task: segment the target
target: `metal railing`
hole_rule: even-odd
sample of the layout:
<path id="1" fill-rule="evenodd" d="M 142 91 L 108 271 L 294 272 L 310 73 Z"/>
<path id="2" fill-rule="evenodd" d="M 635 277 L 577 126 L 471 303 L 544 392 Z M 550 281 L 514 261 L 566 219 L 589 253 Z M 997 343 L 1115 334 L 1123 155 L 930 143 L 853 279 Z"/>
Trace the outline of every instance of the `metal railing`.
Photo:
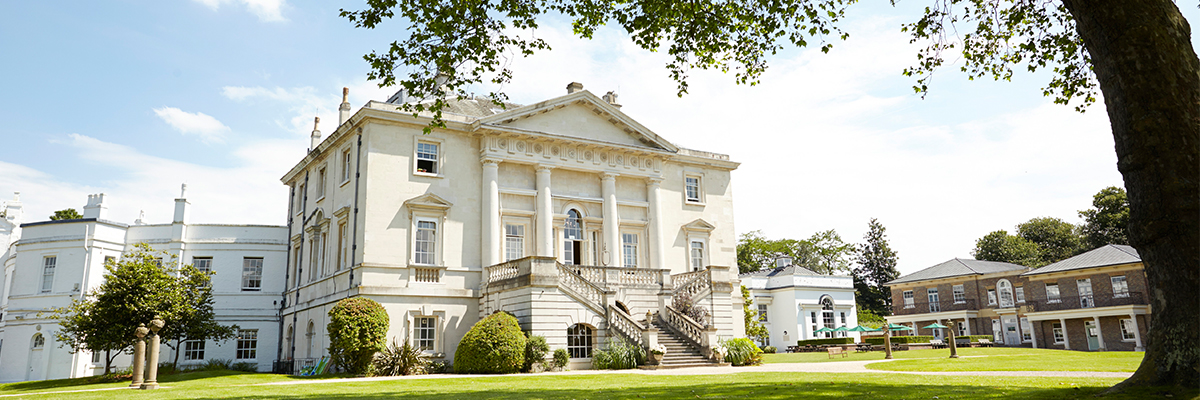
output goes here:
<path id="1" fill-rule="evenodd" d="M 936 302 L 917 302 L 909 303 L 901 302 L 893 304 L 893 315 L 909 315 L 930 313 L 948 311 L 977 310 L 976 305 L 976 299 L 965 299 L 958 302 L 951 300 L 940 300 Z"/>
<path id="2" fill-rule="evenodd" d="M 1037 299 L 1031 303 L 1034 312 L 1050 311 L 1104 307 L 1127 305 L 1144 305 L 1149 303 L 1145 300 L 1144 292 L 1127 292 L 1123 296 L 1117 295 L 1101 295 L 1095 294 L 1088 296 L 1072 296 L 1060 297 L 1056 299 Z"/>

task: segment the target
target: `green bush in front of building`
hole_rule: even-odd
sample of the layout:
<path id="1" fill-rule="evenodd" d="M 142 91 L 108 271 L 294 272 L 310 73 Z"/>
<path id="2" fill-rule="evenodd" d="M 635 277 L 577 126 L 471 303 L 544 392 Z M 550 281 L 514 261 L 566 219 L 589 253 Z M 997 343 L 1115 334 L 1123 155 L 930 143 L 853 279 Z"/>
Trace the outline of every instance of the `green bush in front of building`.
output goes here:
<path id="1" fill-rule="evenodd" d="M 482 374 L 499 374 L 520 372 L 524 364 L 527 339 L 520 327 L 516 318 L 506 312 L 496 312 L 476 323 L 460 341 L 454 356 L 454 369 L 459 373 Z"/>

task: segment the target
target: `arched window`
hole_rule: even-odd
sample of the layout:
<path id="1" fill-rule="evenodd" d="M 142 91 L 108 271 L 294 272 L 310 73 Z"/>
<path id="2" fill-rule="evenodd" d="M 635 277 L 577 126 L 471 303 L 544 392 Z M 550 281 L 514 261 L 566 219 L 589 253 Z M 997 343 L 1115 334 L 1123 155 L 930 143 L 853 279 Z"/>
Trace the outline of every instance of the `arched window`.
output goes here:
<path id="1" fill-rule="evenodd" d="M 567 337 L 568 343 L 567 348 L 571 358 L 591 358 L 592 354 L 593 340 L 593 331 L 591 327 L 583 324 L 575 324 L 568 328 L 567 333 Z"/>
<path id="2" fill-rule="evenodd" d="M 582 220 L 578 211 L 574 209 L 569 209 L 564 227 L 564 245 L 563 249 L 564 263 L 570 265 L 578 265 L 582 264 L 582 257 L 583 253 L 582 249 L 583 237 Z"/>
<path id="3" fill-rule="evenodd" d="M 824 327 L 831 329 L 836 328 L 834 316 L 834 310 L 832 298 L 826 296 L 821 299 L 822 309 L 822 320 Z M 833 337 L 833 332 L 826 332 L 826 337 Z"/>
<path id="4" fill-rule="evenodd" d="M 1000 301 L 1000 307 L 1004 308 L 1007 307 L 1014 307 L 1014 302 L 1013 289 L 1011 283 L 1005 279 L 1000 279 L 997 283 Z"/>
<path id="5" fill-rule="evenodd" d="M 312 358 L 314 354 L 313 351 L 313 344 L 315 333 L 315 326 L 312 320 L 310 320 L 307 327 L 306 338 L 307 345 L 306 356 Z"/>
<path id="6" fill-rule="evenodd" d="M 38 350 L 42 349 L 45 345 L 45 341 L 44 336 L 40 333 L 36 333 L 33 338 L 32 344 L 32 348 Z"/>

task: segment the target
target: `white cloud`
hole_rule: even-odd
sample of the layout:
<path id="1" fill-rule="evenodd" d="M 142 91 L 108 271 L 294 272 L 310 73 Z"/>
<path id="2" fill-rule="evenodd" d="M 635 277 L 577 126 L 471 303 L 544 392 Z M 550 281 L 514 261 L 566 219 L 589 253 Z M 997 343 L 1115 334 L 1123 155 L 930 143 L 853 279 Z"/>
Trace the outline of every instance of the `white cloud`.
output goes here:
<path id="1" fill-rule="evenodd" d="M 282 9 L 287 0 L 193 0 L 208 7 L 213 10 L 218 10 L 221 5 L 229 3 L 240 3 L 245 6 L 248 10 L 257 16 L 261 21 L 268 22 L 281 22 L 287 20 L 282 15 Z"/>
<path id="2" fill-rule="evenodd" d="M 203 142 L 208 143 L 224 143 L 224 136 L 230 129 L 214 117 L 199 112 L 195 113 L 189 113 L 173 107 L 161 107 L 153 110 L 155 114 L 181 133 L 198 135 Z"/>
<path id="3" fill-rule="evenodd" d="M 336 126 L 338 116 L 337 109 L 341 102 L 340 91 L 331 90 L 326 94 L 319 94 L 314 87 L 280 88 L 269 89 L 261 87 L 241 87 L 227 86 L 222 89 L 222 94 L 232 100 L 242 102 L 251 102 L 261 100 L 266 100 L 281 104 L 287 109 L 286 119 L 279 119 L 275 121 L 281 128 L 307 138 L 313 130 L 313 117 L 320 117 L 322 122 L 319 127 L 323 135 L 329 134 Z"/>

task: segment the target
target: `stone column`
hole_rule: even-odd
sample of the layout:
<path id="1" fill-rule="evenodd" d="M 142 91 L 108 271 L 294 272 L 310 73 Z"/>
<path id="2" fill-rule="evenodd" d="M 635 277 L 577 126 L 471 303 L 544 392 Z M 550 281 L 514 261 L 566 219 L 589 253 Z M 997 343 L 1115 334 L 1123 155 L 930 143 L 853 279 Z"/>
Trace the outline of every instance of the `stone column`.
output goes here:
<path id="1" fill-rule="evenodd" d="M 1101 329 L 1100 321 L 1098 316 L 1093 316 L 1093 320 L 1095 325 L 1098 341 L 1099 351 L 1106 351 L 1106 345 L 1103 336 L 1102 327 Z M 1087 334 L 1087 332 L 1084 333 Z"/>
<path id="2" fill-rule="evenodd" d="M 140 388 L 144 380 L 145 364 L 146 348 L 145 337 L 148 333 L 149 329 L 145 327 L 145 324 L 140 324 L 135 330 L 135 335 L 137 338 L 135 342 L 134 349 L 132 372 L 132 382 L 130 385 L 131 388 Z"/>
<path id="3" fill-rule="evenodd" d="M 157 372 L 159 360 L 160 342 L 159 330 L 163 327 L 164 323 L 157 315 L 151 322 L 150 328 L 151 332 L 147 365 L 148 371 L 146 381 L 140 387 L 140 389 L 158 389 L 157 376 Z"/>
<path id="4" fill-rule="evenodd" d="M 536 227 L 535 231 L 536 241 L 536 256 L 554 257 L 554 243 L 551 189 L 551 175 L 552 167 L 540 165 L 536 167 L 536 185 L 537 189 L 536 202 Z"/>
<path id="5" fill-rule="evenodd" d="M 964 318 L 964 324 L 965 328 L 964 335 L 969 336 L 971 335 L 971 331 L 970 318 Z"/>
<path id="6" fill-rule="evenodd" d="M 1040 321 L 1036 322 L 1030 321 L 1030 328 L 1031 332 L 1030 333 L 1032 344 L 1032 348 L 1037 348 L 1037 337 L 1038 329 L 1036 329 L 1035 325 L 1040 325 L 1043 323 Z"/>
<path id="7" fill-rule="evenodd" d="M 501 250 L 500 202 L 499 198 L 498 177 L 499 160 L 491 158 L 481 159 L 483 174 L 481 197 L 481 261 L 483 267 L 502 263 Z"/>
<path id="8" fill-rule="evenodd" d="M 664 180 L 660 177 L 652 177 L 648 179 L 647 190 L 649 226 L 649 243 L 648 250 L 649 254 L 650 268 L 668 268 L 665 261 L 665 244 L 662 237 L 663 227 L 663 223 L 661 219 L 660 199 L 661 183 Z"/>
<path id="9" fill-rule="evenodd" d="M 604 241 L 603 247 L 607 251 L 608 255 L 606 262 L 610 266 L 621 266 L 621 240 L 619 228 L 619 213 L 616 196 L 616 186 L 615 182 L 616 174 L 606 172 L 601 174 L 603 206 L 603 221 L 602 225 Z M 600 257 L 604 258 L 603 253 Z"/>
<path id="10" fill-rule="evenodd" d="M 1069 336 L 1067 330 L 1067 325 L 1064 319 L 1060 319 L 1060 325 L 1062 328 L 1064 343 L 1064 347 L 1066 350 L 1070 350 Z"/>
<path id="11" fill-rule="evenodd" d="M 1137 321 L 1136 314 L 1130 314 L 1132 322 L 1132 328 L 1135 338 L 1135 351 L 1145 351 L 1140 335 L 1139 326 Z"/>

